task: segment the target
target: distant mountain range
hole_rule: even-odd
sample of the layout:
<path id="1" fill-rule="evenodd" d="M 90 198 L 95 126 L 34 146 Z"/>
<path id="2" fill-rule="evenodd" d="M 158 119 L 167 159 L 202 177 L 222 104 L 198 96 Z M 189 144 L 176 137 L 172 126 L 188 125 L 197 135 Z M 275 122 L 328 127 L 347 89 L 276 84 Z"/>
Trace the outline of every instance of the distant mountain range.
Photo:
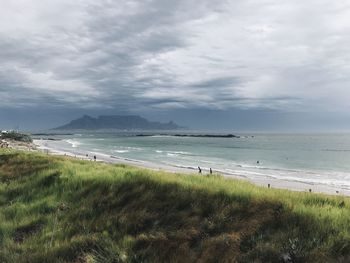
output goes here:
<path id="1" fill-rule="evenodd" d="M 175 123 L 171 121 L 167 123 L 153 122 L 139 116 L 133 115 L 128 115 L 124 116 L 122 115 L 104 116 L 100 116 L 96 118 L 86 115 L 83 116 L 83 117 L 73 120 L 69 123 L 65 125 L 56 128 L 53 130 L 90 130 L 109 129 L 132 130 L 140 129 L 145 130 L 172 130 L 182 128 Z"/>

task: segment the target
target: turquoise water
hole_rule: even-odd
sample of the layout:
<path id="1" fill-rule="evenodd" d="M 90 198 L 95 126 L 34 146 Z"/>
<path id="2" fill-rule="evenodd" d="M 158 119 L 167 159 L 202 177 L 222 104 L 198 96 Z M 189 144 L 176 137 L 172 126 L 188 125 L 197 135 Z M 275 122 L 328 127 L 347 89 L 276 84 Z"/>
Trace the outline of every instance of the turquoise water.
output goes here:
<path id="1" fill-rule="evenodd" d="M 110 156 L 115 156 L 127 159 L 139 160 L 179 167 L 186 167 L 196 169 L 199 165 L 206 173 L 210 167 L 215 171 L 223 172 L 227 174 L 238 175 L 250 178 L 264 177 L 329 185 L 350 189 L 350 134 L 300 134 L 296 135 L 280 134 L 245 134 L 238 138 L 203 138 L 162 136 L 158 135 L 146 137 L 137 137 L 132 133 L 96 133 L 94 134 L 78 134 L 67 136 L 57 136 L 63 140 L 54 142 L 56 148 L 63 150 L 72 150 L 82 153 L 104 154 Z"/>

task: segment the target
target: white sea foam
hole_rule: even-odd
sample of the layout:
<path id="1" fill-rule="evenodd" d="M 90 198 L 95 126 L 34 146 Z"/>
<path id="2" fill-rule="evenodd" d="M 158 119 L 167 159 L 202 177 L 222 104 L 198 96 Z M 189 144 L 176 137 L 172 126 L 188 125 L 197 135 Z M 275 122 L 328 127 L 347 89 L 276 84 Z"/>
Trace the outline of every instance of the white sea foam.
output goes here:
<path id="1" fill-rule="evenodd" d="M 189 153 L 191 152 L 179 151 L 167 151 L 159 150 L 155 150 L 156 153 L 164 153 L 168 156 L 190 156 L 194 154 Z"/>
<path id="2" fill-rule="evenodd" d="M 114 146 L 112 147 L 118 150 L 122 150 L 133 151 L 141 151 L 144 149 L 140 147 L 123 146 L 122 146 Z"/>
<path id="3" fill-rule="evenodd" d="M 176 136 L 166 135 L 153 135 L 148 137 L 157 138 L 172 138 Z"/>
<path id="4" fill-rule="evenodd" d="M 182 155 L 191 155 L 191 153 L 183 151 L 168 151 L 168 153 L 170 153 Z"/>
<path id="5" fill-rule="evenodd" d="M 68 143 L 74 148 L 76 148 L 81 145 L 81 142 L 73 139 L 68 139 L 64 141 Z"/>
<path id="6" fill-rule="evenodd" d="M 130 151 L 126 150 L 114 150 L 111 152 L 120 153 L 126 153 Z"/>

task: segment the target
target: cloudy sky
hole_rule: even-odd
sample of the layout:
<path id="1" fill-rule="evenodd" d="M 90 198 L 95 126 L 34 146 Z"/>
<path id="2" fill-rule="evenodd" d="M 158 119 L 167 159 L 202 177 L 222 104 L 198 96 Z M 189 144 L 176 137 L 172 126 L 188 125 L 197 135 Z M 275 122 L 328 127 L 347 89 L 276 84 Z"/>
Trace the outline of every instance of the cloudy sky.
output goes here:
<path id="1" fill-rule="evenodd" d="M 138 114 L 157 120 L 167 120 L 171 118 L 186 125 L 203 128 L 209 123 L 226 128 L 265 130 L 296 126 L 326 129 L 330 126 L 345 129 L 350 128 L 350 76 L 350 2 L 326 0 L 237 0 L 233 1 L 217 0 L 134 0 L 12 0 L 2 1 L 0 11 L 0 125 L 49 128 L 85 113 L 93 114 Z"/>

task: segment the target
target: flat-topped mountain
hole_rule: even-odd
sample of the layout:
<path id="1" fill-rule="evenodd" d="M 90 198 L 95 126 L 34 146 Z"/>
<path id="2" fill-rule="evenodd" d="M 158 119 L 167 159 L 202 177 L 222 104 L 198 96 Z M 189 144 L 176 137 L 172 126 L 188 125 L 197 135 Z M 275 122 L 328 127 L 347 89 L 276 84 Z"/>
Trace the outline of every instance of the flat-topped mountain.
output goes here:
<path id="1" fill-rule="evenodd" d="M 96 118 L 86 115 L 78 119 L 73 120 L 69 123 L 65 125 L 55 128 L 55 130 L 77 130 L 75 129 L 84 130 L 112 129 L 129 129 L 158 130 L 172 130 L 181 128 L 177 124 L 171 121 L 167 123 L 153 122 L 149 121 L 146 119 L 136 115 L 122 115 L 104 116 L 100 116 Z"/>

